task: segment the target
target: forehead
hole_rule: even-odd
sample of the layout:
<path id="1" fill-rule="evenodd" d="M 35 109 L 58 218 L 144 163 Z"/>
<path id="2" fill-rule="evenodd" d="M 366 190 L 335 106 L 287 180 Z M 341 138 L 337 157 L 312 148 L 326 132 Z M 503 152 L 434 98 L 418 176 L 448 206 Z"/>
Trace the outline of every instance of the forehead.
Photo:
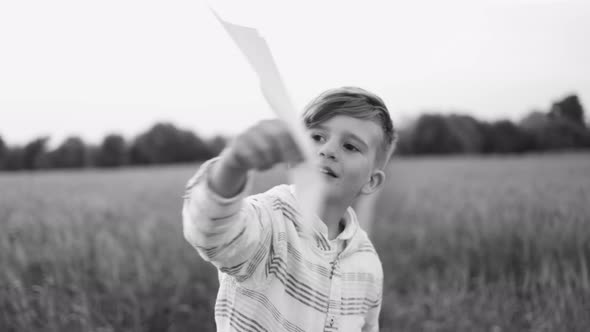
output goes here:
<path id="1" fill-rule="evenodd" d="M 383 134 L 381 126 L 375 121 L 367 119 L 358 119 L 353 117 L 342 115 L 336 115 L 331 118 L 317 125 L 317 127 L 325 129 L 335 134 L 357 138 L 361 140 L 371 148 L 377 148 L 383 139 Z"/>

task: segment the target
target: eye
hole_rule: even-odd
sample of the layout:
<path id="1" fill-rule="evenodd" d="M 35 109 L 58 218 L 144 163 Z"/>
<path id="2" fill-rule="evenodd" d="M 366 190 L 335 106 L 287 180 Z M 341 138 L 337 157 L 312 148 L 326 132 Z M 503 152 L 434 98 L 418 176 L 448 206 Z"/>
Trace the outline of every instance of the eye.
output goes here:
<path id="1" fill-rule="evenodd" d="M 318 134 L 312 134 L 311 136 L 312 140 L 316 142 L 320 142 L 320 143 L 325 141 L 325 139 L 322 135 Z"/>
<path id="2" fill-rule="evenodd" d="M 347 143 L 345 145 L 344 143 L 344 148 L 349 151 L 358 152 L 360 151 L 357 147 L 351 144 Z"/>

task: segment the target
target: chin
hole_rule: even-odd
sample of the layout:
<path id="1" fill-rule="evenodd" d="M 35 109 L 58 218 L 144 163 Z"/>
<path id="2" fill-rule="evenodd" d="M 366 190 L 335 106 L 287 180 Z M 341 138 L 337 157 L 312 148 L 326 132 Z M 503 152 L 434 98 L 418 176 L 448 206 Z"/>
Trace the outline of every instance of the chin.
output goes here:
<path id="1" fill-rule="evenodd" d="M 346 195 L 344 190 L 340 187 L 330 183 L 326 184 L 325 185 L 325 197 L 330 200 L 342 200 Z"/>

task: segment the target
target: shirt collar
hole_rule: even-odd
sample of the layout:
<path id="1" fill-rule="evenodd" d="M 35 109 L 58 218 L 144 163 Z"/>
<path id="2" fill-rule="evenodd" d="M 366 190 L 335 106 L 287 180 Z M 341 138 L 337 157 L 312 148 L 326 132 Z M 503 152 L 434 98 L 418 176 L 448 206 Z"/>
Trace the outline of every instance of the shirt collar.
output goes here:
<path id="1" fill-rule="evenodd" d="M 350 240 L 353 236 L 358 228 L 358 221 L 355 213 L 352 207 L 348 207 L 344 217 L 344 229 L 337 237 L 337 239 L 344 240 Z"/>

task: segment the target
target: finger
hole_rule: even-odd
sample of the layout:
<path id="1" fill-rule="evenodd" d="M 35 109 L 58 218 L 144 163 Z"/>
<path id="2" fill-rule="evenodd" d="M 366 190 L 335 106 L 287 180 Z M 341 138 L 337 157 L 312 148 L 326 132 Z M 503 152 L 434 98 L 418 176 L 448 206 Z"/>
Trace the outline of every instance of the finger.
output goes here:
<path id="1" fill-rule="evenodd" d="M 303 157 L 297 143 L 289 130 L 288 126 L 281 120 L 277 120 L 277 124 L 275 126 L 276 135 L 278 139 L 277 144 L 279 151 L 281 155 L 281 159 L 286 162 L 296 162 L 302 160 Z"/>
<path id="2" fill-rule="evenodd" d="M 246 143 L 243 137 L 241 140 L 232 146 L 231 159 L 231 163 L 234 167 L 244 169 L 251 169 L 256 168 L 256 164 L 254 160 L 255 151 L 250 145 Z"/>
<path id="3" fill-rule="evenodd" d="M 300 149 L 291 135 L 291 134 L 286 131 L 284 131 L 281 136 L 279 141 L 280 147 L 279 147 L 281 155 L 282 160 L 289 163 L 298 163 L 303 161 L 303 156 Z"/>
<path id="4" fill-rule="evenodd" d="M 283 162 L 288 162 L 292 159 L 290 141 L 292 141 L 291 136 L 287 128 L 282 122 L 278 125 L 273 128 L 272 140 L 274 157 Z"/>
<path id="5" fill-rule="evenodd" d="M 278 120 L 274 120 L 270 121 L 266 121 L 262 123 L 259 132 L 263 138 L 262 138 L 268 145 L 268 152 L 273 163 L 277 163 L 285 161 L 282 151 L 283 147 L 281 142 L 284 140 L 284 136 L 286 132 L 286 128 L 282 122 Z"/>
<path id="6" fill-rule="evenodd" d="M 261 170 L 265 170 L 271 168 L 276 162 L 273 154 L 271 142 L 267 139 L 262 131 L 252 132 L 246 139 L 247 143 L 251 150 L 250 156 L 251 162 L 255 166 L 254 168 Z"/>

